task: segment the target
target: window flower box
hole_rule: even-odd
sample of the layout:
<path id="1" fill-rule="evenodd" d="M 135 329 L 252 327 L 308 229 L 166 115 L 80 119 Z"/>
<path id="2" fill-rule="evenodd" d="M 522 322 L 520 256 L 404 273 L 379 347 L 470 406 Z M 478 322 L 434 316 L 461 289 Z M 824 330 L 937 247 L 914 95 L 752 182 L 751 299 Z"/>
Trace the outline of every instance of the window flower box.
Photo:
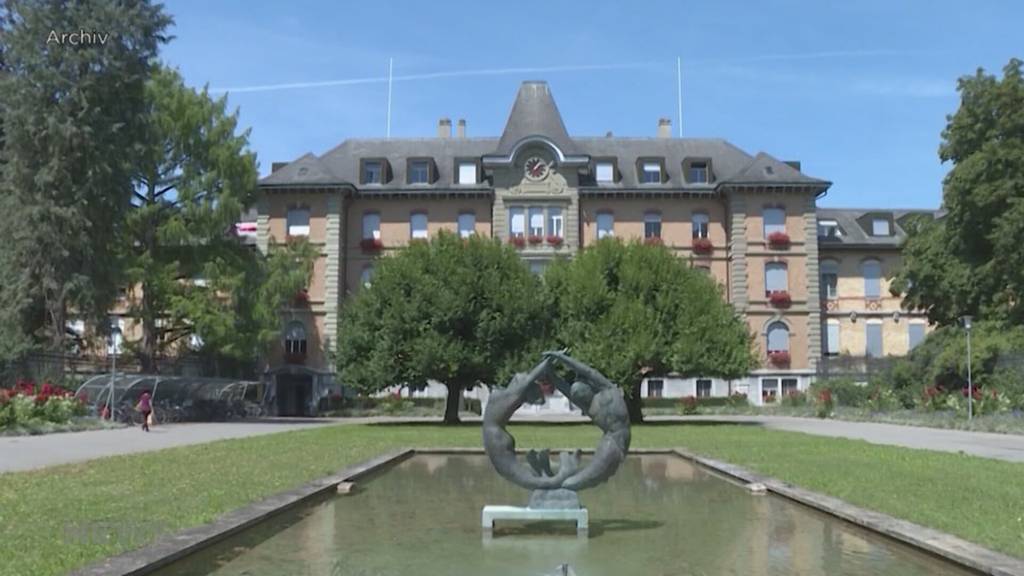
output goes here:
<path id="1" fill-rule="evenodd" d="M 510 237 L 508 242 L 518 248 L 523 248 L 526 244 L 526 240 L 525 236 L 521 235 L 517 235 Z"/>
<path id="2" fill-rule="evenodd" d="M 381 239 L 377 238 L 365 238 L 361 240 L 360 245 L 361 249 L 365 252 L 375 252 L 380 251 L 383 247 L 383 243 Z"/>
<path id="3" fill-rule="evenodd" d="M 787 366 L 790 364 L 791 358 L 789 351 L 769 351 L 767 355 L 770 362 L 776 366 Z"/>
<path id="4" fill-rule="evenodd" d="M 543 243 L 544 237 L 540 235 L 529 235 L 528 240 L 529 244 L 533 245 L 537 245 Z"/>
<path id="5" fill-rule="evenodd" d="M 308 305 L 310 300 L 308 290 L 303 289 L 296 292 L 293 299 L 294 303 L 299 306 Z"/>
<path id="6" fill-rule="evenodd" d="M 307 354 L 300 352 L 286 352 L 284 355 L 284 359 L 285 363 L 290 364 L 304 364 L 306 360 Z"/>
<path id="7" fill-rule="evenodd" d="M 644 245 L 659 246 L 663 245 L 663 239 L 659 236 L 654 236 L 652 237 L 646 237 L 644 240 Z"/>
<path id="8" fill-rule="evenodd" d="M 791 306 L 792 300 L 788 291 L 772 291 L 769 295 L 769 301 L 772 306 L 778 308 L 787 308 Z"/>
<path id="9" fill-rule="evenodd" d="M 767 239 L 768 245 L 772 248 L 780 249 L 789 248 L 791 241 L 789 235 L 784 232 L 777 231 L 769 234 Z"/>
<path id="10" fill-rule="evenodd" d="M 697 238 L 693 240 L 693 252 L 700 254 L 710 254 L 713 249 L 713 245 L 709 238 Z"/>
<path id="11" fill-rule="evenodd" d="M 562 245 L 564 242 L 564 238 L 560 236 L 554 235 L 549 235 L 546 240 L 549 245 L 557 247 Z"/>

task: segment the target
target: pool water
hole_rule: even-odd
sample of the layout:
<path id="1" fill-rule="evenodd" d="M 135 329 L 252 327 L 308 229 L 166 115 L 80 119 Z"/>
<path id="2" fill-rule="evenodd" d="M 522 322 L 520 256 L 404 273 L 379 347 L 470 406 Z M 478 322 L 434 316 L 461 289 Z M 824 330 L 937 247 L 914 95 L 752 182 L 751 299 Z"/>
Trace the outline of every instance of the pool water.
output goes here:
<path id="1" fill-rule="evenodd" d="M 903 545 L 776 496 L 758 496 L 675 455 L 632 455 L 607 484 L 581 493 L 581 500 L 590 512 L 590 537 L 577 538 L 574 523 L 499 523 L 493 537 L 485 539 L 479 523 L 484 504 L 525 505 L 529 494 L 496 475 L 485 455 L 455 455 L 416 455 L 359 483 L 355 493 L 328 497 L 281 515 L 159 571 L 159 576 L 182 575 L 254 576 L 273 575 L 382 576 L 516 576 L 560 574 L 564 563 L 578 576 L 859 575 L 964 575 L 968 572 Z"/>

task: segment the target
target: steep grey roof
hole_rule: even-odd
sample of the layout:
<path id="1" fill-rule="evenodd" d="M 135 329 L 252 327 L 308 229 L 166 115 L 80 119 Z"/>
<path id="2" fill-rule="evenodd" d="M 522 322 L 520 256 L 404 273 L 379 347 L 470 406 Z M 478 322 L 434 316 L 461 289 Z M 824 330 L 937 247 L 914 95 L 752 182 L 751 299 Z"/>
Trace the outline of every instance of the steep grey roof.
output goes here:
<path id="1" fill-rule="evenodd" d="M 338 175 L 334 173 L 312 153 L 308 153 L 283 167 L 260 181 L 260 185 L 289 185 L 299 183 L 311 185 L 336 184 L 343 181 Z"/>
<path id="2" fill-rule="evenodd" d="M 736 173 L 726 178 L 725 181 L 734 184 L 794 184 L 829 185 L 829 182 L 808 176 L 796 169 L 764 152 L 759 152 L 748 164 Z"/>
<path id="3" fill-rule="evenodd" d="M 740 170 L 753 159 L 747 154 L 723 139 L 671 138 L 606 138 L 577 138 L 581 151 L 595 159 L 615 158 L 620 179 L 614 183 L 590 184 L 601 189 L 652 187 L 648 184 L 640 184 L 637 163 L 641 159 L 663 160 L 668 178 L 662 187 L 679 188 L 712 189 L 716 183 Z M 683 162 L 688 159 L 709 161 L 714 179 L 711 184 L 686 184 L 683 172 Z"/>
<path id="4" fill-rule="evenodd" d="M 532 136 L 541 136 L 550 140 L 566 155 L 576 155 L 578 151 L 575 144 L 568 134 L 547 83 L 543 81 L 528 81 L 521 84 L 495 153 L 504 156 L 511 154 L 516 144 Z"/>
<path id="5" fill-rule="evenodd" d="M 497 142 L 496 138 L 426 138 L 422 139 L 353 139 L 347 140 L 321 157 L 321 162 L 334 173 L 360 188 L 371 188 L 360 184 L 360 160 L 380 157 L 387 160 L 393 174 L 389 182 L 371 187 L 382 189 L 423 189 L 431 186 L 407 184 L 408 158 L 432 158 L 437 172 L 436 186 L 455 186 L 457 169 L 456 162 L 460 159 L 478 160 L 481 156 L 493 150 Z M 457 185 L 461 188 L 472 188 L 472 186 Z"/>
<path id="6" fill-rule="evenodd" d="M 817 216 L 819 223 L 824 220 L 836 221 L 842 235 L 838 238 L 819 238 L 819 247 L 827 251 L 829 247 L 841 248 L 862 246 L 875 247 L 899 247 L 907 237 L 904 226 L 911 217 L 918 216 L 938 218 L 945 213 L 940 210 L 903 209 L 837 208 L 817 208 Z M 871 234 L 872 219 L 883 218 L 889 220 L 892 234 L 888 236 L 875 236 Z"/>

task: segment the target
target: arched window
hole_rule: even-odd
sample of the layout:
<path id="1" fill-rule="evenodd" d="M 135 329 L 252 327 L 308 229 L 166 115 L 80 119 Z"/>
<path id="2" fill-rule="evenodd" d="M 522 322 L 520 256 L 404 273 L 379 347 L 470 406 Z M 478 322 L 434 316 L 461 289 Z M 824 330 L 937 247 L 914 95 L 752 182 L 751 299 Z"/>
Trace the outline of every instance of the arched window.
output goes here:
<path id="1" fill-rule="evenodd" d="M 839 263 L 833 260 L 823 260 L 820 265 L 821 283 L 821 295 L 823 299 L 836 299 L 838 296 L 837 287 L 838 289 L 838 277 Z"/>
<path id="2" fill-rule="evenodd" d="M 764 237 L 768 238 L 770 234 L 777 232 L 786 233 L 785 216 L 785 209 L 777 207 L 768 207 L 763 209 L 763 219 Z"/>
<path id="3" fill-rule="evenodd" d="M 767 350 L 769 353 L 776 352 L 789 352 L 789 331 L 787 326 L 782 322 L 777 321 L 770 324 L 767 329 Z"/>
<path id="4" fill-rule="evenodd" d="M 610 212 L 599 212 L 596 217 L 597 223 L 597 239 L 614 236 L 614 215 Z"/>
<path id="5" fill-rule="evenodd" d="M 662 228 L 662 222 L 661 213 L 651 211 L 644 214 L 644 238 L 661 238 Z"/>
<path id="6" fill-rule="evenodd" d="M 458 219 L 457 223 L 459 236 L 462 238 L 467 238 L 475 233 L 475 223 L 476 225 L 475 213 L 471 212 L 462 212 L 458 215 Z"/>
<path id="7" fill-rule="evenodd" d="M 693 214 L 691 219 L 692 225 L 692 236 L 694 239 L 703 238 L 709 238 L 709 217 L 707 214 L 698 212 Z"/>
<path id="8" fill-rule="evenodd" d="M 363 214 L 362 227 L 362 239 L 368 239 L 379 240 L 381 237 L 381 229 L 380 231 L 381 219 L 380 214 L 375 212 L 371 212 Z"/>
<path id="9" fill-rule="evenodd" d="M 877 260 L 865 260 L 862 265 L 862 272 L 864 279 L 864 288 L 865 298 L 876 299 L 881 297 L 881 263 Z"/>
<path id="10" fill-rule="evenodd" d="M 766 296 L 770 296 L 774 292 L 788 292 L 788 271 L 786 263 L 782 262 L 767 262 L 765 265 L 765 290 Z"/>
<path id="11" fill-rule="evenodd" d="M 307 352 L 307 339 L 305 327 L 301 322 L 296 321 L 288 324 L 285 333 L 285 354 L 291 356 L 304 356 Z"/>
<path id="12" fill-rule="evenodd" d="M 415 212 L 410 215 L 410 237 L 414 239 L 424 239 L 428 238 L 428 218 L 426 213 L 420 212 Z"/>
<path id="13" fill-rule="evenodd" d="M 303 207 L 295 207 L 289 209 L 286 216 L 287 226 L 287 236 L 308 236 L 310 231 L 310 209 Z"/>

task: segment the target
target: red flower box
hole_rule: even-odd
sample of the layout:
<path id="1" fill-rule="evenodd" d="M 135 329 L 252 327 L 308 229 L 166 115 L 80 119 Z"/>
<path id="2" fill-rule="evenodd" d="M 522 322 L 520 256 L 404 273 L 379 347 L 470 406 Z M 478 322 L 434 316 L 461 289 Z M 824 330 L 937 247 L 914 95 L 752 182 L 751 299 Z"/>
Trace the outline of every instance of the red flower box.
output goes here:
<path id="1" fill-rule="evenodd" d="M 539 235 L 531 235 L 528 237 L 528 241 L 531 245 L 535 245 L 540 244 L 544 241 L 544 237 Z"/>
<path id="2" fill-rule="evenodd" d="M 772 306 L 779 308 L 788 308 L 792 303 L 791 297 L 787 291 L 772 291 L 769 296 L 769 300 Z"/>
<path id="3" fill-rule="evenodd" d="M 789 365 L 791 359 L 789 351 L 769 351 L 767 355 L 771 363 L 776 366 L 784 366 Z"/>
<path id="4" fill-rule="evenodd" d="M 521 235 L 518 235 L 510 237 L 509 242 L 518 248 L 523 248 L 526 244 L 526 238 Z"/>
<path id="5" fill-rule="evenodd" d="M 561 236 L 553 235 L 549 235 L 547 238 L 547 244 L 554 246 L 561 246 L 565 240 Z"/>
<path id="6" fill-rule="evenodd" d="M 785 248 L 789 247 L 791 241 L 789 235 L 784 232 L 777 232 L 779 231 L 770 233 L 767 239 L 770 247 L 775 248 Z"/>
<path id="7" fill-rule="evenodd" d="M 693 248 L 694 252 L 701 254 L 710 254 L 713 249 L 713 245 L 709 238 L 697 238 L 693 240 Z"/>
<path id="8" fill-rule="evenodd" d="M 306 353 L 284 353 L 284 359 L 285 363 L 290 364 L 304 364 L 306 359 Z"/>
<path id="9" fill-rule="evenodd" d="M 305 305 L 309 303 L 309 294 L 307 290 L 303 289 L 295 293 L 294 300 L 295 304 L 300 305 Z"/>
<path id="10" fill-rule="evenodd" d="M 360 241 L 360 246 L 363 251 L 370 252 L 375 252 L 381 250 L 383 247 L 383 243 L 381 239 L 377 238 L 365 238 Z"/>
<path id="11" fill-rule="evenodd" d="M 644 240 L 644 244 L 649 245 L 659 246 L 663 245 L 663 241 L 661 237 L 656 236 L 654 237 L 646 237 Z"/>

